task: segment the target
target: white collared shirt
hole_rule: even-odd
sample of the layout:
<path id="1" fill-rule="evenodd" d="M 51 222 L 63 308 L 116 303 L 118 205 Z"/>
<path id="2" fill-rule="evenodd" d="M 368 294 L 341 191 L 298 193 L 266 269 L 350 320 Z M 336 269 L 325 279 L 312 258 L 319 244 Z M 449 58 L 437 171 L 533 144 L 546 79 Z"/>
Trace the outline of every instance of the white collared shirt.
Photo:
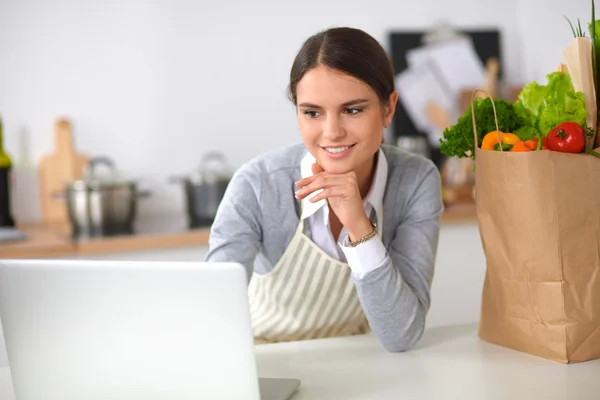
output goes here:
<path id="1" fill-rule="evenodd" d="M 301 217 L 310 228 L 311 240 L 334 259 L 347 262 L 354 276 L 359 279 L 383 265 L 386 254 L 386 250 L 379 235 L 355 247 L 350 246 L 346 227 L 342 227 L 337 244 L 331 232 L 329 217 L 329 208 L 325 199 L 312 204 L 309 200 L 321 191 L 316 191 L 302 200 L 302 213 Z M 388 167 L 386 158 L 382 150 L 379 150 L 372 184 L 367 196 L 362 200 L 367 217 L 376 219 L 379 232 L 382 228 L 383 215 L 383 197 L 387 183 Z M 301 162 L 301 178 L 312 176 L 312 165 L 316 159 L 308 152 Z"/>

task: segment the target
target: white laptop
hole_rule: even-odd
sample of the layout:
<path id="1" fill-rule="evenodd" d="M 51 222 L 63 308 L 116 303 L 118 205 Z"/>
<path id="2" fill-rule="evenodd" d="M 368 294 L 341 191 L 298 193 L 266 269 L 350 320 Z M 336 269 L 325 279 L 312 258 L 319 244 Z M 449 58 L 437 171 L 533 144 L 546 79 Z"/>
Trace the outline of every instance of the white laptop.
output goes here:
<path id="1" fill-rule="evenodd" d="M 239 264 L 229 263 L 154 262 L 62 260 L 2 260 L 0 264 L 0 315 L 5 337 L 9 362 L 17 400 L 205 400 L 287 400 L 295 393 L 300 383 L 297 379 L 258 379 L 251 328 L 245 269 Z"/>

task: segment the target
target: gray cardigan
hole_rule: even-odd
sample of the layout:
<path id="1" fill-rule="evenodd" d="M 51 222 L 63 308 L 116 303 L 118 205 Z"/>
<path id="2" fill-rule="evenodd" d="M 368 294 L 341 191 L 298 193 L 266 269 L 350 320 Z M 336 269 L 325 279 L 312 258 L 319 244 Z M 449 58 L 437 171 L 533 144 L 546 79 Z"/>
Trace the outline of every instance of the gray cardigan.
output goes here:
<path id="1" fill-rule="evenodd" d="M 373 332 L 388 351 L 404 351 L 414 345 L 421 337 L 430 303 L 430 293 L 438 242 L 440 216 L 443 210 L 440 173 L 431 161 L 389 145 L 381 145 L 388 163 L 388 177 L 383 202 L 383 241 L 387 254 L 384 265 L 360 279 L 353 278 L 360 302 Z M 300 213 L 299 202 L 294 196 L 296 181 L 300 179 L 300 163 L 307 151 L 303 144 L 295 144 L 257 156 L 236 171 L 222 200 L 211 230 L 206 261 L 234 261 L 245 265 L 250 280 L 253 271 L 263 275 L 271 270 L 283 254 L 298 226 Z M 310 233 L 305 225 L 305 232 L 310 238 Z"/>

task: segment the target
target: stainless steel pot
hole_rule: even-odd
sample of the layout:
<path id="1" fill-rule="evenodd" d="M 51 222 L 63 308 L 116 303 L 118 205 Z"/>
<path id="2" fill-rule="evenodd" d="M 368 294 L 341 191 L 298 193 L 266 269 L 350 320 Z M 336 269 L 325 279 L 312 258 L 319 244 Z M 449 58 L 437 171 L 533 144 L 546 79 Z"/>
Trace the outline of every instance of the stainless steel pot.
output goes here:
<path id="1" fill-rule="evenodd" d="M 172 183 L 182 183 L 184 188 L 187 214 L 188 218 L 188 224 L 190 228 L 202 227 L 211 225 L 216 215 L 218 208 L 227 188 L 232 175 L 232 168 L 230 167 L 224 154 L 217 152 L 209 152 L 201 158 L 200 166 L 192 174 L 182 177 L 174 177 L 170 179 Z"/>
<path id="2" fill-rule="evenodd" d="M 108 157 L 97 157 L 90 160 L 85 172 L 83 179 L 68 183 L 64 194 L 68 211 L 69 218 L 73 228 L 73 235 L 77 237 L 109 236 L 120 234 L 133 233 L 133 227 L 137 211 L 137 199 L 150 195 L 148 191 L 138 191 L 136 181 L 121 180 L 117 176 L 114 164 Z M 109 169 L 110 176 L 102 178 L 97 173 L 97 168 L 102 165 Z"/>

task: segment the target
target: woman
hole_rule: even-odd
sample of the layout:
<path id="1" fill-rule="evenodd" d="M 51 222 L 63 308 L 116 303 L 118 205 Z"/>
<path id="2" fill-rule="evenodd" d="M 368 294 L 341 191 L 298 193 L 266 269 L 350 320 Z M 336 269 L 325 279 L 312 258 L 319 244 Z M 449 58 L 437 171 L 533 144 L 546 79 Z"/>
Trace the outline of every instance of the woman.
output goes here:
<path id="1" fill-rule="evenodd" d="M 429 305 L 442 206 L 440 176 L 432 161 L 383 144 L 383 129 L 391 124 L 398 96 L 394 88 L 393 69 L 385 52 L 376 40 L 361 30 L 346 28 L 335 28 L 314 35 L 305 42 L 292 65 L 289 93 L 296 110 L 303 143 L 272 151 L 257 157 L 241 167 L 232 178 L 211 229 L 207 261 L 240 262 L 248 271 L 250 304 L 254 336 L 258 342 L 275 342 L 358 334 L 371 330 L 388 351 L 404 351 L 416 343 L 422 334 Z"/>

